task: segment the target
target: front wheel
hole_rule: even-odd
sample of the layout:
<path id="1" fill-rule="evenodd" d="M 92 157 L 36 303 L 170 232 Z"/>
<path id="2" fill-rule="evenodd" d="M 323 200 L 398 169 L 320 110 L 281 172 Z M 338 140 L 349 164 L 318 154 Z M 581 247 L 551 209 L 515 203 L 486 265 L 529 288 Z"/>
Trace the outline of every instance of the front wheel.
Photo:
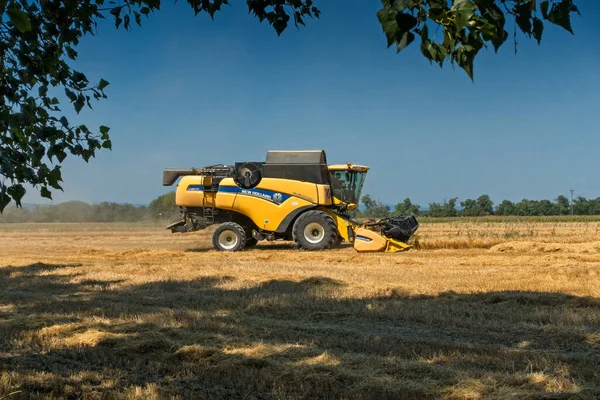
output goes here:
<path id="1" fill-rule="evenodd" d="M 320 250 L 332 248 L 338 235 L 336 223 L 331 216 L 325 212 L 318 210 L 313 210 L 306 212 L 299 217 L 294 224 L 292 231 L 294 241 L 299 248 L 307 250 Z"/>
<path id="2" fill-rule="evenodd" d="M 344 240 L 341 236 L 338 235 L 335 240 L 333 246 L 333 248 L 339 248 Z"/>
<path id="3" fill-rule="evenodd" d="M 213 233 L 212 238 L 213 245 L 216 250 L 223 251 L 239 251 L 245 248 L 247 240 L 245 231 L 239 224 L 231 222 L 227 222 L 219 225 Z"/>

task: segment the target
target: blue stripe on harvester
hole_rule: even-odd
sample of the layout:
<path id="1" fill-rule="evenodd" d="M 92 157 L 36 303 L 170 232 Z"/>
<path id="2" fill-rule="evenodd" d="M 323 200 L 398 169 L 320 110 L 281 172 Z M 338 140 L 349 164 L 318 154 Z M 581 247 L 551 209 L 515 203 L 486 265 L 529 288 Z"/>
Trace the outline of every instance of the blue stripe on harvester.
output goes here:
<path id="1" fill-rule="evenodd" d="M 264 189 L 246 189 L 240 188 L 236 186 L 219 186 L 218 192 L 231 193 L 237 193 L 241 195 L 259 198 L 276 204 L 280 204 L 292 197 L 288 194 L 273 191 Z"/>

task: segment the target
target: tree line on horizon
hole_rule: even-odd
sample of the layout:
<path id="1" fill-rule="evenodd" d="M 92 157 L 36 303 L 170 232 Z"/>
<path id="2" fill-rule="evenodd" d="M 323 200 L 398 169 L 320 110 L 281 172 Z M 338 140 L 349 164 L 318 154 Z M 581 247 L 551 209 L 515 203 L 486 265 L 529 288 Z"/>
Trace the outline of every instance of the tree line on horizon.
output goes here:
<path id="1" fill-rule="evenodd" d="M 179 209 L 175 203 L 175 192 L 170 192 L 155 199 L 147 206 L 139 206 L 128 203 L 124 204 L 113 202 L 103 202 L 96 204 L 90 204 L 79 201 L 72 201 L 51 205 L 35 205 L 31 207 L 18 208 L 15 206 L 6 208 L 0 216 L 0 223 L 19 223 L 33 222 L 37 223 L 56 222 L 84 222 L 95 223 L 118 222 L 134 222 L 169 221 L 177 219 L 179 215 Z"/>
<path id="2" fill-rule="evenodd" d="M 471 217 L 497 215 L 502 216 L 551 216 L 570 215 L 572 210 L 573 215 L 600 215 L 600 198 L 590 199 L 580 196 L 574 199 L 572 204 L 566 196 L 560 195 L 552 201 L 548 200 L 537 200 L 523 199 L 517 202 L 506 200 L 495 206 L 489 195 L 484 194 L 475 199 L 468 199 L 458 202 L 458 198 L 454 197 L 440 202 L 431 202 L 427 210 L 422 210 L 420 205 L 413 204 L 409 197 L 398 203 L 393 207 L 378 200 L 374 200 L 370 195 L 366 194 L 361 199 L 362 206 L 360 210 L 355 212 L 355 217 L 372 218 L 384 218 L 396 215 L 410 215 L 430 217 Z"/>
<path id="3" fill-rule="evenodd" d="M 471 217 L 495 215 L 502 216 L 550 216 L 569 215 L 571 211 L 571 204 L 567 196 L 561 195 L 552 201 L 524 199 L 518 202 L 504 200 L 497 206 L 486 193 L 475 199 L 466 199 L 459 202 L 457 197 L 438 202 L 429 203 L 429 208 L 425 210 L 407 198 L 393 206 L 372 198 L 368 193 L 361 198 L 361 208 L 353 213 L 354 218 L 384 218 L 396 215 L 410 215 L 430 217 Z M 175 203 L 175 192 L 170 192 L 153 199 L 148 206 L 140 206 L 110 202 L 91 204 L 79 201 L 73 201 L 52 205 L 38 205 L 23 208 L 7 207 L 0 216 L 0 223 L 53 222 L 116 222 L 171 221 L 179 217 L 179 209 Z M 600 215 L 600 198 L 590 199 L 580 196 L 573 200 L 573 215 Z"/>

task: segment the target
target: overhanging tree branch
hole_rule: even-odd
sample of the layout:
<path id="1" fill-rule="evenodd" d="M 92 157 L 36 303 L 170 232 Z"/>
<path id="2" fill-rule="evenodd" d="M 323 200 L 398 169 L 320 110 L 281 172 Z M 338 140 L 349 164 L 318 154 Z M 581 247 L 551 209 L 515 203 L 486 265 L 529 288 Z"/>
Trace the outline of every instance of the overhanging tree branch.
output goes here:
<path id="1" fill-rule="evenodd" d="M 51 198 L 50 188 L 60 189 L 61 176 L 60 165 L 69 154 L 87 161 L 99 150 L 112 148 L 108 127 L 100 126 L 95 133 L 85 125 L 72 126 L 59 108 L 60 100 L 49 95 L 49 87 L 62 89 L 77 114 L 85 107 L 92 108 L 91 101 L 106 98 L 105 90 L 109 84 L 104 78 L 94 85 L 83 73 L 73 69 L 69 62 L 77 59 L 76 47 L 83 36 L 95 34 L 98 20 L 112 17 L 116 28 L 129 29 L 132 22 L 142 26 L 142 17 L 160 9 L 161 0 L 132 0 L 117 4 L 103 0 L 66 1 L 62 0 L 0 0 L 0 192 L 0 213 L 11 200 L 19 206 L 25 192 L 23 184 L 33 185 L 43 197 Z M 420 38 L 420 52 L 431 62 L 441 65 L 448 60 L 459 65 L 473 80 L 474 60 L 481 48 L 491 42 L 496 52 L 509 37 L 505 27 L 506 15 L 514 16 L 515 24 L 528 36 L 540 41 L 544 27 L 542 20 L 561 27 L 572 33 L 570 14 L 580 12 L 571 0 L 465 0 L 382 0 L 382 8 L 376 12 L 389 46 L 395 45 L 398 53 Z M 305 19 L 321 16 L 314 0 L 246 0 L 248 12 L 261 22 L 266 20 L 280 36 L 292 20 L 296 27 L 305 26 Z M 229 6 L 229 0 L 186 0 L 194 13 L 207 13 L 212 18 L 224 6 Z M 428 27 L 433 24 L 443 32 L 443 40 L 437 40 L 437 34 L 430 38 Z M 537 18 L 539 9 L 542 19 Z"/>

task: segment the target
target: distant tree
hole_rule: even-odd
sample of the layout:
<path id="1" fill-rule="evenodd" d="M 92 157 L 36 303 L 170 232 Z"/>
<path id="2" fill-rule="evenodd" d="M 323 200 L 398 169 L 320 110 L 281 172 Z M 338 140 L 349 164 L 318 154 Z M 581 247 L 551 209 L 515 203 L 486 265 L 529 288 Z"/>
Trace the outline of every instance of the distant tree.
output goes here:
<path id="1" fill-rule="evenodd" d="M 414 215 L 416 216 L 420 214 L 420 206 L 418 205 L 412 204 L 410 198 L 406 198 L 400 203 L 396 204 L 394 210 L 393 214 L 396 215 Z"/>
<path id="2" fill-rule="evenodd" d="M 559 195 L 555 200 L 556 203 L 558 207 L 558 213 L 561 215 L 566 215 L 570 214 L 570 203 L 569 199 L 565 196 L 563 195 Z"/>
<path id="3" fill-rule="evenodd" d="M 135 206 L 131 204 L 121 204 L 113 202 L 103 202 L 91 205 L 80 201 L 70 201 L 52 205 L 35 205 L 31 209 L 14 207 L 7 207 L 4 213 L 0 215 L 0 223 L 23 222 L 41 222 L 45 223 L 58 222 L 85 222 L 89 223 L 100 222 L 137 222 L 149 219 L 147 208 L 144 206 Z"/>
<path id="4" fill-rule="evenodd" d="M 370 195 L 368 194 L 366 194 L 362 196 L 361 201 L 366 209 L 368 209 L 372 208 L 376 205 L 376 201 L 372 199 Z"/>
<path id="5" fill-rule="evenodd" d="M 548 200 L 540 200 L 538 203 L 538 215 L 547 216 L 559 215 L 559 206 L 556 204 Z"/>
<path id="6" fill-rule="evenodd" d="M 465 216 L 475 216 L 479 215 L 479 211 L 478 209 L 476 200 L 470 199 L 464 199 L 466 200 L 460 202 L 461 207 L 463 207 L 461 214 Z"/>
<path id="7" fill-rule="evenodd" d="M 148 207 L 148 213 L 151 219 L 173 219 L 179 217 L 179 208 L 176 204 L 176 193 L 173 191 L 169 192 L 169 193 L 162 195 L 151 201 Z"/>
<path id="8" fill-rule="evenodd" d="M 492 215 L 493 213 L 493 207 L 494 203 L 491 199 L 488 194 L 483 194 L 477 198 L 476 203 L 477 203 L 478 215 L 482 216 L 483 215 Z"/>
<path id="9" fill-rule="evenodd" d="M 457 198 L 455 197 L 440 203 L 429 203 L 429 210 L 428 215 L 434 217 L 453 217 L 457 216 L 457 211 L 455 207 L 456 206 Z"/>
<path id="10" fill-rule="evenodd" d="M 536 200 L 523 199 L 515 205 L 516 215 L 525 216 L 539 216 L 543 215 L 540 206 L 540 202 Z"/>
<path id="11" fill-rule="evenodd" d="M 457 198 L 455 197 L 456 198 L 452 198 L 445 202 L 443 207 L 445 215 L 451 217 L 456 216 L 457 212 L 456 208 Z"/>
<path id="12" fill-rule="evenodd" d="M 597 199 L 590 200 L 590 205 L 588 209 L 588 211 L 590 214 L 591 215 L 600 215 L 600 198 L 595 198 Z"/>
<path id="13" fill-rule="evenodd" d="M 508 200 L 503 200 L 497 207 L 495 213 L 497 215 L 504 216 L 515 215 L 516 211 L 514 203 Z"/>
<path id="14" fill-rule="evenodd" d="M 361 217 L 370 218 L 376 218 L 376 219 L 389 217 L 391 213 L 390 206 L 380 201 L 373 200 L 370 195 L 366 194 L 362 198 L 361 200 L 364 206 L 364 210 L 360 214 Z"/>
<path id="15" fill-rule="evenodd" d="M 574 214 L 579 215 L 589 215 L 590 213 L 590 203 L 586 198 L 582 196 L 578 196 L 575 200 L 574 198 L 573 204 Z"/>
<path id="16" fill-rule="evenodd" d="M 15 206 L 10 206 L 5 209 L 4 213 L 0 214 L 0 223 L 20 223 L 31 222 L 31 213 L 29 209 L 25 207 L 20 208 Z"/>

